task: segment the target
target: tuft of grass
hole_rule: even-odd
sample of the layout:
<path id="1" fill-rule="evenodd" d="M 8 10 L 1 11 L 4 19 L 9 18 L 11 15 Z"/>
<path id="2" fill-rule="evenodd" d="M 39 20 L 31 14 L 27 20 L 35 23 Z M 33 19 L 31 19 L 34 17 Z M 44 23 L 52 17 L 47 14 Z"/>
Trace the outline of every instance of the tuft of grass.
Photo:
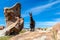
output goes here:
<path id="1" fill-rule="evenodd" d="M 53 36 L 54 40 L 57 40 L 57 34 L 56 30 L 53 30 Z"/>
<path id="2" fill-rule="evenodd" d="M 2 36 L 1 38 L 0 36 L 0 40 L 8 40 L 12 37 L 14 36 Z M 19 32 L 22 33 L 26 32 L 27 31 L 23 30 L 21 31 Z"/>
<path id="3" fill-rule="evenodd" d="M 22 30 L 22 31 L 19 32 L 22 33 L 26 32 L 26 30 Z"/>
<path id="4" fill-rule="evenodd" d="M 0 40 L 8 40 L 13 36 L 2 36 L 1 38 L 0 36 Z"/>

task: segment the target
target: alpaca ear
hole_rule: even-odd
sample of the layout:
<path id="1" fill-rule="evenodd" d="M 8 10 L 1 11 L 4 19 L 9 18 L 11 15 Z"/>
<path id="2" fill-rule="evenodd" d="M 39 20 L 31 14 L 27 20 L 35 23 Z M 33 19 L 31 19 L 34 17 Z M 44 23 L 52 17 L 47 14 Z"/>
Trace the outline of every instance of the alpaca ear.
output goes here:
<path id="1" fill-rule="evenodd" d="M 29 15 L 32 16 L 32 12 L 29 12 Z"/>
<path id="2" fill-rule="evenodd" d="M 30 11 L 29 14 L 30 16 Z"/>

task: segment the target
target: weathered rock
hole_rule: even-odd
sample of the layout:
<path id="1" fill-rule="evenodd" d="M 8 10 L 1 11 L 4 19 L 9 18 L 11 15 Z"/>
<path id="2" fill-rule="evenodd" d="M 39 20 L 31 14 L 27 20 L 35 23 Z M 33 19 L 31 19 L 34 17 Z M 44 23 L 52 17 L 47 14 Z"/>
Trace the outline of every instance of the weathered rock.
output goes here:
<path id="1" fill-rule="evenodd" d="M 3 30 L 4 28 L 4 26 L 0 26 L 0 30 Z"/>
<path id="2" fill-rule="evenodd" d="M 18 3 L 16 4 L 12 7 L 8 8 L 6 8 L 8 7 L 4 8 L 4 12 L 6 19 L 6 25 L 7 23 L 6 27 L 10 26 L 11 24 L 15 23 L 16 19 L 17 21 L 16 17 L 18 17 L 20 19 L 16 26 L 9 31 L 6 32 L 11 33 L 8 35 L 13 34 L 18 34 L 20 30 L 21 31 L 22 30 L 24 22 L 23 21 L 21 25 L 20 22 L 24 19 L 22 18 L 21 17 L 21 5 L 22 4 Z"/>

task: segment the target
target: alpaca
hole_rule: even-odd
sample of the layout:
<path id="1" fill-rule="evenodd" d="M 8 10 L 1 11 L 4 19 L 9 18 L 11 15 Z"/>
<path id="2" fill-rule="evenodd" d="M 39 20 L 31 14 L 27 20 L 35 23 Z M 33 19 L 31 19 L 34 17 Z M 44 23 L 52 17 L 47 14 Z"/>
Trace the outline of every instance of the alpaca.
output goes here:
<path id="1" fill-rule="evenodd" d="M 30 31 L 34 31 L 35 29 L 35 21 L 33 20 L 32 13 L 30 13 Z"/>

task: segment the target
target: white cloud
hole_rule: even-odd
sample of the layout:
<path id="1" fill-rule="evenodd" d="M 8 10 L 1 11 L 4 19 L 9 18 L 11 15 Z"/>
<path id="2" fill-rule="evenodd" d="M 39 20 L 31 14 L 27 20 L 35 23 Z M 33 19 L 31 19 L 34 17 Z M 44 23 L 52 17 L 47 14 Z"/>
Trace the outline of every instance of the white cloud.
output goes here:
<path id="1" fill-rule="evenodd" d="M 60 2 L 60 1 L 56 1 L 42 6 L 35 7 L 25 11 L 25 12 L 26 13 L 21 15 L 25 17 L 29 15 L 28 13 L 31 12 L 34 14 L 32 15 L 36 15 L 43 11 L 47 8 L 51 7 L 51 6 Z"/>
<path id="2" fill-rule="evenodd" d="M 59 3 L 60 1 L 56 1 L 42 6 L 40 6 L 33 8 L 30 9 L 25 11 L 25 14 L 23 16 L 25 17 L 29 15 L 28 12 L 33 12 L 33 16 L 34 15 L 40 14 L 37 12 L 42 12 L 47 8 L 48 8 L 54 5 L 55 4 Z M 57 23 L 60 22 L 60 21 L 59 17 L 58 19 L 54 19 L 53 21 L 43 22 L 36 22 L 36 27 L 46 28 L 47 27 L 51 27 Z M 28 27 L 30 27 L 30 23 L 29 22 L 25 22 L 24 27 L 30 28 Z"/>
<path id="3" fill-rule="evenodd" d="M 56 15 L 60 15 L 60 12 L 57 12 Z"/>
<path id="4" fill-rule="evenodd" d="M 60 18 L 56 18 L 54 19 L 53 20 L 53 21 L 60 22 Z"/>
<path id="5" fill-rule="evenodd" d="M 54 22 L 50 21 L 52 22 L 36 22 L 36 27 L 46 28 L 47 27 L 51 27 L 57 23 L 59 22 Z"/>
<path id="6" fill-rule="evenodd" d="M 59 23 L 54 21 L 53 23 L 53 21 L 49 21 L 47 22 L 36 22 L 35 27 L 38 28 L 42 28 L 51 27 L 55 25 L 57 23 Z M 27 28 L 31 27 L 30 26 L 30 23 L 28 22 L 26 22 L 24 26 Z"/>

